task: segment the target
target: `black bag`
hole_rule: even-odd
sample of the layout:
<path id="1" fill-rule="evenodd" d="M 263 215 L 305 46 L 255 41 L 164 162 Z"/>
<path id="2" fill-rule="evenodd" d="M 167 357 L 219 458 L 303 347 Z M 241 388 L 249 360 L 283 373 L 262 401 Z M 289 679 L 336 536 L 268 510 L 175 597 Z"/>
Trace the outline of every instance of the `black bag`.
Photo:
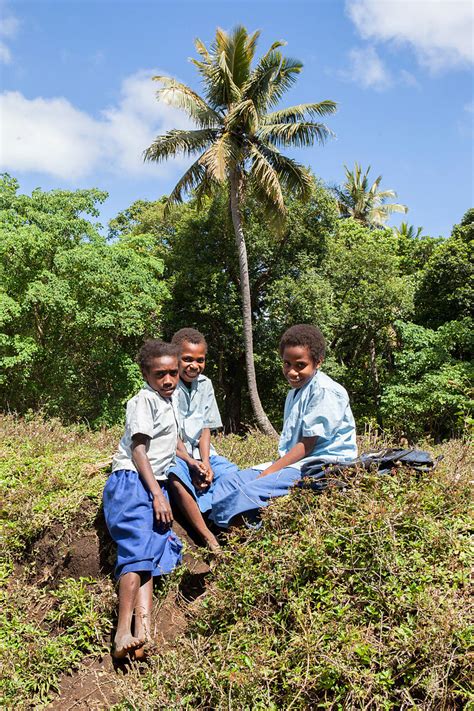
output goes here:
<path id="1" fill-rule="evenodd" d="M 442 454 L 433 460 L 428 451 L 413 449 L 384 449 L 372 452 L 363 453 L 360 457 L 352 461 L 341 463 L 331 463 L 321 460 L 315 460 L 304 464 L 301 470 L 302 479 L 298 482 L 297 486 L 308 488 L 321 492 L 328 487 L 327 475 L 335 476 L 352 467 L 362 468 L 369 471 L 376 471 L 381 475 L 387 474 L 394 468 L 404 466 L 421 473 L 434 470 L 438 463 L 443 458 Z M 341 488 L 347 486 L 347 482 L 331 478 L 331 485 Z"/>

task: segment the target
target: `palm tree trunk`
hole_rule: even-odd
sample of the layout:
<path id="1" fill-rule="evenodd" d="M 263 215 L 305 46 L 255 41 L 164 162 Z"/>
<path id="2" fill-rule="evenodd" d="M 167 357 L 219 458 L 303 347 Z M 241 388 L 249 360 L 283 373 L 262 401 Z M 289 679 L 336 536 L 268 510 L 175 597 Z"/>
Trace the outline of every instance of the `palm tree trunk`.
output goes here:
<path id="1" fill-rule="evenodd" d="M 230 178 L 230 191 L 231 211 L 239 262 L 240 280 L 240 286 L 242 302 L 243 329 L 248 388 L 252 409 L 259 427 L 265 434 L 275 437 L 279 437 L 263 409 L 259 396 L 256 379 L 253 349 L 253 338 L 251 300 L 247 253 L 239 206 L 239 198 L 240 194 L 239 177 L 236 171 L 232 171 Z"/>

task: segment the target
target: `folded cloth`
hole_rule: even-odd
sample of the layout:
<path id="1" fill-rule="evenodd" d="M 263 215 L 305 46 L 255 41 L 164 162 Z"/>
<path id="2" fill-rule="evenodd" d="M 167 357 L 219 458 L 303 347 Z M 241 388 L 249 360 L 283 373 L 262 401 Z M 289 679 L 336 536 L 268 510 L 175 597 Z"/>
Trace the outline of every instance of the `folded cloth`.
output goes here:
<path id="1" fill-rule="evenodd" d="M 137 472 L 132 470 L 116 470 L 109 477 L 103 492 L 104 513 L 107 526 L 111 536 L 117 545 L 117 561 L 115 573 L 117 579 L 122 575 L 129 572 L 150 572 L 154 577 L 171 572 L 181 560 L 182 543 L 171 528 L 157 522 L 152 505 L 153 498 L 142 482 Z M 160 486 L 166 499 L 168 499 L 165 483 Z"/>

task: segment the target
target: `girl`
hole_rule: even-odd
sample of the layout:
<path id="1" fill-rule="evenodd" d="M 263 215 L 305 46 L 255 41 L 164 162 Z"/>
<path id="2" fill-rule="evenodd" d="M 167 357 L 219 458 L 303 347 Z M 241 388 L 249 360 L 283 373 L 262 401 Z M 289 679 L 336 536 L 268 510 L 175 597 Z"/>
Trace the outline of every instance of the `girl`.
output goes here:
<path id="1" fill-rule="evenodd" d="M 259 509 L 268 505 L 271 499 L 288 493 L 292 485 L 301 478 L 301 467 L 308 461 L 321 460 L 328 463 L 351 461 L 357 457 L 355 425 L 346 390 L 320 370 L 325 354 L 325 341 L 319 329 L 310 325 L 300 324 L 289 328 L 282 336 L 279 349 L 283 362 L 283 373 L 291 388 L 285 403 L 283 428 L 279 443 L 279 458 L 275 461 L 256 466 L 219 481 L 214 491 L 212 511 L 210 517 L 218 526 L 227 527 L 235 517 L 245 513 L 255 517 Z"/>
<path id="2" fill-rule="evenodd" d="M 148 340 L 137 356 L 146 385 L 127 404 L 125 432 L 112 463 L 112 472 L 105 486 L 103 497 L 105 519 L 111 536 L 117 545 L 117 557 L 116 576 L 119 580 L 119 611 L 117 628 L 112 651 L 113 657 L 122 658 L 132 651 L 137 659 L 144 655 L 141 649 L 149 637 L 152 605 L 153 577 L 171 572 L 181 559 L 181 542 L 171 529 L 173 519 L 166 488 L 168 468 L 174 463 L 178 434 L 176 404 L 174 395 L 179 379 L 176 347 L 157 340 Z"/>

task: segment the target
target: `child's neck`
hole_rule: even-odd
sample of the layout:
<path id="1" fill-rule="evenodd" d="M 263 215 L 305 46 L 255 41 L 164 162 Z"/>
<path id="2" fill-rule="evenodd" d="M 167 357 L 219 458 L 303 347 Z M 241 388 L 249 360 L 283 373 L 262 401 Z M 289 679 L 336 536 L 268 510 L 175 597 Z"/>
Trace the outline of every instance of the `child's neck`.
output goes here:
<path id="1" fill-rule="evenodd" d="M 188 390 L 190 390 L 192 386 L 192 382 L 189 382 L 183 379 L 181 379 L 181 382 L 185 385 Z"/>

